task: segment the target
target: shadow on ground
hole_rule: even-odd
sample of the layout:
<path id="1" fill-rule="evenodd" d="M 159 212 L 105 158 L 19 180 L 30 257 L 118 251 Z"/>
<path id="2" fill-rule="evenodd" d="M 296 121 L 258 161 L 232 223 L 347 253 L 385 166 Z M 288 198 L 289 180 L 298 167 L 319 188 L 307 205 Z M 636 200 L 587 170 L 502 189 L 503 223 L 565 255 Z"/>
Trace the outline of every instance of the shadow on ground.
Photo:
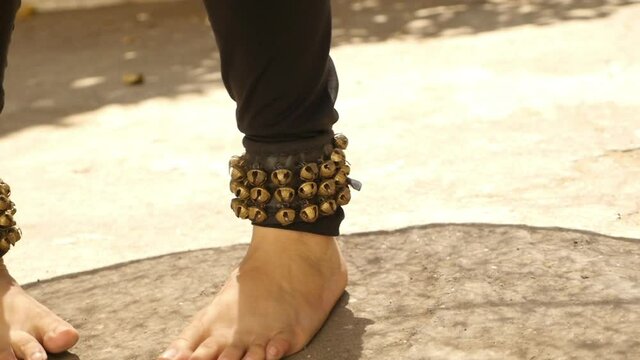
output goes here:
<path id="1" fill-rule="evenodd" d="M 569 20 L 580 20 L 600 18 L 611 15 L 617 7 L 633 4 L 638 1 L 597 0 L 539 1 L 419 0 L 333 0 L 334 10 L 334 45 L 357 42 L 377 42 L 395 38 L 443 36 L 473 34 L 521 25 L 548 25 Z"/>
<path id="2" fill-rule="evenodd" d="M 454 359 L 525 359 L 544 358 L 619 359 L 640 357 L 640 242 L 634 239 L 614 238 L 592 233 L 556 228 L 471 224 L 467 225 L 431 225 L 395 231 L 342 236 L 341 241 L 350 266 L 351 284 L 327 324 L 308 348 L 290 359 Z M 205 305 L 246 250 L 244 244 L 229 247 L 174 254 L 63 277 L 27 286 L 31 293 L 79 328 L 84 337 L 72 354 L 65 354 L 55 359 L 153 359 L 199 308 Z"/>
<path id="3" fill-rule="evenodd" d="M 97 109 L 109 104 L 131 104 L 158 97 L 176 97 L 182 94 L 200 93 L 213 87 L 222 88 L 215 45 L 200 2 L 194 1 L 151 4 L 133 4 L 96 9 L 43 14 L 18 23 L 13 43 L 7 82 L 7 108 L 0 122 L 0 137 L 31 126 L 47 124 L 65 126 L 64 119 L 71 115 Z M 618 8 L 635 2 L 620 0 L 499 2 L 495 1 L 407 0 L 368 0 L 358 1 L 334 0 L 334 46 L 397 39 L 471 34 L 527 24 L 544 25 L 570 20 L 599 18 L 612 14 Z M 143 73 L 146 78 L 146 85 L 134 87 L 123 86 L 121 79 L 124 73 Z"/>

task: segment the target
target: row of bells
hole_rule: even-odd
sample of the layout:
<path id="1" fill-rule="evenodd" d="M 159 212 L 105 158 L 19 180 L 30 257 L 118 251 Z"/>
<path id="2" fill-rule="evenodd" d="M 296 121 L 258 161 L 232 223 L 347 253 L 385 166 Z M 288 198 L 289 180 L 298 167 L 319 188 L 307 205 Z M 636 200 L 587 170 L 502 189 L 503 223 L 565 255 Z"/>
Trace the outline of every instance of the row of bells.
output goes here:
<path id="1" fill-rule="evenodd" d="M 333 199 L 323 199 L 319 205 L 313 204 L 306 204 L 302 206 L 299 212 L 293 209 L 284 207 L 279 209 L 275 214 L 275 218 L 281 225 L 285 226 L 293 223 L 298 215 L 304 222 L 313 223 L 322 215 L 327 216 L 334 214 L 337 210 L 338 206 L 338 202 Z M 248 219 L 255 223 L 261 223 L 268 219 L 268 214 L 263 208 L 255 206 L 247 206 L 247 202 L 236 198 L 231 201 L 231 208 L 239 219 Z"/>
<path id="2" fill-rule="evenodd" d="M 232 181 L 239 182 L 245 181 L 254 186 L 263 186 L 269 178 L 272 184 L 279 186 L 285 186 L 294 180 L 294 175 L 292 171 L 288 169 L 279 169 L 272 171 L 270 175 L 265 171 L 261 169 L 253 169 L 245 170 L 244 165 L 244 158 L 236 156 L 230 160 L 230 173 Z M 343 152 L 339 149 L 334 149 L 332 154 L 332 158 L 319 164 L 315 163 L 304 163 L 299 172 L 299 177 L 302 181 L 311 182 L 319 178 L 324 179 L 334 178 L 338 181 L 346 184 L 347 178 L 350 172 L 350 166 L 346 164 L 346 160 Z M 336 152 L 340 152 L 338 156 L 333 156 Z"/>
<path id="3" fill-rule="evenodd" d="M 21 238 L 21 233 L 20 229 L 16 227 L 16 223 L 13 217 L 17 211 L 15 205 L 9 198 L 11 191 L 9 185 L 0 179 L 0 258 L 9 251 L 10 247 L 16 244 Z"/>
<path id="4" fill-rule="evenodd" d="M 273 196 L 277 202 L 284 204 L 292 203 L 297 195 L 300 199 L 307 200 L 311 199 L 317 196 L 324 197 L 331 197 L 335 196 L 339 206 L 347 205 L 351 198 L 350 190 L 347 186 L 347 180 L 340 182 L 335 178 L 333 179 L 326 179 L 319 183 L 313 182 L 304 182 L 295 189 L 291 187 L 282 187 L 278 188 L 271 194 L 267 188 L 259 186 L 250 188 L 239 182 L 233 180 L 230 184 L 230 190 L 237 198 L 244 201 L 250 199 L 259 204 L 268 204 Z"/>
<path id="5" fill-rule="evenodd" d="M 346 163 L 345 151 L 348 145 L 348 138 L 342 134 L 338 134 L 334 136 L 333 143 L 335 147 L 332 151 L 327 160 L 319 163 L 305 163 L 300 170 L 299 176 L 302 181 L 310 182 L 319 178 L 326 179 L 337 177 L 336 181 L 346 183 L 351 168 Z M 271 172 L 270 176 L 264 170 L 258 169 L 251 169 L 245 172 L 246 164 L 246 159 L 242 156 L 234 156 L 229 160 L 229 165 L 232 181 L 239 182 L 245 181 L 254 186 L 263 186 L 270 177 L 272 183 L 278 186 L 287 186 L 294 178 L 292 171 L 287 169 L 279 169 Z"/>
<path id="6" fill-rule="evenodd" d="M 303 205 L 299 213 L 300 218 L 306 222 L 315 222 L 321 214 L 327 216 L 334 214 L 338 206 L 347 205 L 351 199 L 351 192 L 348 186 L 337 190 L 335 181 L 331 179 L 322 182 L 319 186 L 314 182 L 303 183 L 298 189 L 297 193 L 300 198 L 307 200 L 319 195 L 319 205 L 309 204 Z M 247 190 L 245 186 L 232 184 L 232 190 L 237 197 L 231 201 L 231 207 L 238 218 L 251 220 L 256 223 L 260 223 L 266 220 L 268 215 L 261 207 L 270 202 L 272 195 L 265 187 L 255 187 Z M 275 189 L 273 196 L 283 207 L 275 215 L 277 221 L 283 225 L 288 225 L 294 221 L 296 214 L 295 210 L 286 207 L 286 204 L 290 204 L 295 200 L 296 190 L 285 187 Z M 247 206 L 247 200 L 252 200 L 257 206 Z"/>

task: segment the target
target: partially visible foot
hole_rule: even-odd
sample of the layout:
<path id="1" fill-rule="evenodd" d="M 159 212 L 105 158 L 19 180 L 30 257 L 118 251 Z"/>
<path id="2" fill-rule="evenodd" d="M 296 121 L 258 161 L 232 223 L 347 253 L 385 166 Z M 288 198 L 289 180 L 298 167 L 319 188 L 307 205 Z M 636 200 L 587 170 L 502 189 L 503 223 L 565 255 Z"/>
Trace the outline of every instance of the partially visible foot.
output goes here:
<path id="1" fill-rule="evenodd" d="M 212 302 L 195 316 L 192 322 L 158 359 L 167 360 L 275 360 L 302 350 L 322 326 L 334 305 L 343 293 L 347 284 L 347 269 L 335 238 L 306 233 L 261 227 L 254 227 L 252 242 L 244 259 Z"/>
<path id="2" fill-rule="evenodd" d="M 69 324 L 32 298 L 21 288 L 9 274 L 4 264 L 0 258 L 0 360 L 13 360 L 17 359 L 32 360 L 42 360 L 47 359 L 47 351 L 51 353 L 58 353 L 69 349 L 77 342 L 79 337 L 77 331 Z"/>

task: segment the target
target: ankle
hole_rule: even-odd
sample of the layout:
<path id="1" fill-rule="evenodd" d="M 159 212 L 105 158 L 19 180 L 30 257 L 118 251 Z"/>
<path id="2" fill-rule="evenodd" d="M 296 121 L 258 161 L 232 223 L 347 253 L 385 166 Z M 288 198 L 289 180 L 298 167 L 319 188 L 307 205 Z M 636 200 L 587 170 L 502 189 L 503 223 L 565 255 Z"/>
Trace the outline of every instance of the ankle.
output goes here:
<path id="1" fill-rule="evenodd" d="M 256 226 L 254 226 L 251 244 L 243 262 L 250 262 L 254 260 L 277 261 L 285 261 L 300 264 L 314 266 L 318 265 L 324 268 L 335 269 L 344 267 L 344 262 L 337 242 L 334 237 L 302 232 Z"/>
<path id="2" fill-rule="evenodd" d="M 11 276 L 2 258 L 0 258 L 0 287 L 4 287 L 8 285 L 16 285 L 15 281 Z"/>
<path id="3" fill-rule="evenodd" d="M 303 232 L 273 228 L 254 226 L 252 236 L 251 247 L 263 251 L 283 251 L 286 253 L 293 252 L 297 253 L 304 252 L 308 252 L 312 254 L 320 254 L 337 249 L 337 243 L 334 237 L 326 236 Z"/>

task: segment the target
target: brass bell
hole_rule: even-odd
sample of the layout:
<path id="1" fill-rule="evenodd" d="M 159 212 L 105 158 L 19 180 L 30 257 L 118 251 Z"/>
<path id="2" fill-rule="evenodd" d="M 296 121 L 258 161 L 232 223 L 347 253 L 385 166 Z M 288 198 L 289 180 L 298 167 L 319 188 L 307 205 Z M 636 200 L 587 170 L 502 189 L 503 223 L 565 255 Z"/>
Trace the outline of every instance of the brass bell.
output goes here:
<path id="1" fill-rule="evenodd" d="M 341 134 L 336 134 L 334 137 L 334 144 L 338 149 L 342 149 L 343 150 L 347 149 L 348 145 L 349 142 L 347 137 L 345 135 Z"/>
<path id="2" fill-rule="evenodd" d="M 241 200 L 247 200 L 249 197 L 250 199 L 250 192 L 248 188 L 246 186 L 242 185 L 239 185 L 236 187 L 235 196 Z"/>
<path id="3" fill-rule="evenodd" d="M 345 186 L 348 182 L 348 178 L 346 174 L 342 172 L 339 171 L 335 176 L 334 179 L 337 186 Z"/>
<path id="4" fill-rule="evenodd" d="M 9 199 L 9 198 L 3 195 L 0 195 L 0 211 L 4 211 L 12 207 L 12 203 Z"/>
<path id="5" fill-rule="evenodd" d="M 244 180 L 245 176 L 245 172 L 244 171 L 241 167 L 236 166 L 232 166 L 234 167 L 231 167 L 230 173 L 232 180 L 236 181 L 240 181 Z"/>
<path id="6" fill-rule="evenodd" d="M 262 204 L 267 203 L 271 199 L 271 195 L 267 189 L 260 187 L 255 187 L 250 190 L 250 196 L 252 200 L 258 203 Z"/>
<path id="7" fill-rule="evenodd" d="M 351 169 L 349 165 L 345 164 L 343 164 L 338 168 L 338 172 L 341 172 L 348 176 L 350 173 Z"/>
<path id="8" fill-rule="evenodd" d="M 292 179 L 292 173 L 290 170 L 286 169 L 280 169 L 273 171 L 271 174 L 271 179 L 274 184 L 280 186 L 284 186 L 288 184 Z"/>
<path id="9" fill-rule="evenodd" d="M 247 219 L 249 216 L 249 210 L 248 208 L 242 200 L 238 199 L 233 199 L 231 202 L 231 208 L 234 212 L 237 217 L 241 219 Z"/>
<path id="10" fill-rule="evenodd" d="M 258 169 L 253 169 L 248 171 L 246 176 L 249 183 L 254 186 L 260 186 L 264 184 L 266 182 L 267 178 L 267 174 L 265 171 Z"/>
<path id="11" fill-rule="evenodd" d="M 298 189 L 298 195 L 303 199 L 309 199 L 315 196 L 318 190 L 318 185 L 314 182 L 306 182 L 302 184 L 301 184 Z"/>
<path id="12" fill-rule="evenodd" d="M 275 216 L 277 221 L 282 225 L 285 226 L 290 224 L 294 222 L 296 213 L 293 209 L 285 208 L 279 210 L 278 211 Z"/>
<path id="13" fill-rule="evenodd" d="M 229 161 L 229 167 L 237 167 L 241 168 L 245 164 L 245 160 L 244 157 L 235 155 L 231 157 Z"/>
<path id="14" fill-rule="evenodd" d="M 321 182 L 318 188 L 318 195 L 321 196 L 331 196 L 335 194 L 336 190 L 336 183 L 334 179 L 329 179 L 322 182 Z"/>
<path id="15" fill-rule="evenodd" d="M 274 194 L 277 201 L 281 203 L 291 203 L 295 197 L 295 190 L 292 188 L 285 187 L 283 188 L 279 188 L 275 190 Z"/>
<path id="16" fill-rule="evenodd" d="M 337 195 L 336 200 L 337 205 L 342 206 L 346 205 L 350 202 L 351 198 L 351 193 L 350 189 L 347 187 L 339 191 Z"/>
<path id="17" fill-rule="evenodd" d="M 268 216 L 266 212 L 262 209 L 257 207 L 250 207 L 249 210 L 249 218 L 252 222 L 256 223 L 260 223 L 264 222 L 267 218 Z"/>
<path id="18" fill-rule="evenodd" d="M 312 181 L 316 179 L 319 173 L 319 169 L 317 164 L 315 163 L 309 163 L 304 165 L 300 171 L 300 178 L 305 181 Z"/>
<path id="19" fill-rule="evenodd" d="M 317 205 L 308 205 L 304 207 L 303 207 L 300 212 L 300 216 L 303 221 L 310 223 L 314 222 L 318 219 L 319 215 L 319 210 Z"/>
<path id="20" fill-rule="evenodd" d="M 11 213 L 7 211 L 3 212 L 5 213 L 0 213 L 0 227 L 10 227 L 15 225 L 16 224 Z"/>
<path id="21" fill-rule="evenodd" d="M 336 169 L 336 165 L 333 161 L 329 160 L 324 162 L 323 162 L 320 167 L 320 175 L 324 178 L 328 178 L 332 177 L 335 173 Z"/>
<path id="22" fill-rule="evenodd" d="M 346 163 L 346 157 L 344 151 L 340 149 L 334 149 L 331 154 L 330 156 L 331 160 L 337 164 L 341 165 Z"/>
<path id="23" fill-rule="evenodd" d="M 4 239 L 0 239 L 0 258 L 10 250 L 10 246 L 9 242 Z"/>
<path id="24" fill-rule="evenodd" d="M 8 231 L 5 236 L 5 238 L 11 245 L 15 245 L 21 238 L 21 232 L 19 228 L 13 227 L 8 230 Z"/>
<path id="25" fill-rule="evenodd" d="M 321 214 L 326 216 L 331 215 L 335 213 L 337 209 L 337 205 L 336 201 L 331 199 L 332 200 L 327 200 L 321 203 L 319 207 L 320 211 Z"/>
<path id="26" fill-rule="evenodd" d="M 0 180 L 0 195 L 3 195 L 7 197 L 10 196 L 11 192 L 10 186 Z"/>
<path id="27" fill-rule="evenodd" d="M 243 186 L 243 184 L 239 182 L 231 180 L 229 186 L 229 190 L 230 188 L 231 193 L 235 194 L 239 186 Z"/>

